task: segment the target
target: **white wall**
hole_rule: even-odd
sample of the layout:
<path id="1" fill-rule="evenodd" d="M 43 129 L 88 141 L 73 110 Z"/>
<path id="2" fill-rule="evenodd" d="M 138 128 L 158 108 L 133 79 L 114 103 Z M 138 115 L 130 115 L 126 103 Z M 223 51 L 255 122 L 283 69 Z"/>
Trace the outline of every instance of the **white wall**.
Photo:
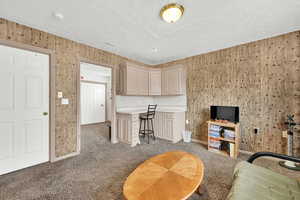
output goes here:
<path id="1" fill-rule="evenodd" d="M 111 78 L 111 68 L 104 67 L 96 65 L 85 63 L 81 63 L 81 68 L 80 72 L 81 76 L 81 80 L 91 81 L 105 83 L 107 84 L 107 89 L 106 87 L 107 92 L 106 103 L 107 103 L 106 114 L 107 120 L 111 120 L 111 103 L 112 97 Z"/>
<path id="2" fill-rule="evenodd" d="M 154 104 L 156 104 L 161 107 L 186 107 L 187 105 L 187 99 L 185 95 L 183 96 L 158 96 L 154 97 Z"/>
<path id="3" fill-rule="evenodd" d="M 116 96 L 116 105 L 117 109 L 130 108 L 148 108 L 146 107 L 150 104 L 154 104 L 154 100 L 152 97 L 142 96 Z"/>
<path id="4" fill-rule="evenodd" d="M 118 109 L 131 108 L 146 108 L 150 104 L 157 104 L 159 108 L 160 107 L 184 107 L 186 110 L 187 103 L 186 96 L 137 96 L 118 96 L 116 97 L 116 101 L 117 111 Z"/>
<path id="5" fill-rule="evenodd" d="M 103 82 L 108 83 L 110 79 L 110 76 L 107 76 L 107 75 L 100 72 L 99 72 L 92 70 L 88 69 L 84 64 L 82 64 L 81 71 L 81 80 L 93 81 L 98 82 Z"/>

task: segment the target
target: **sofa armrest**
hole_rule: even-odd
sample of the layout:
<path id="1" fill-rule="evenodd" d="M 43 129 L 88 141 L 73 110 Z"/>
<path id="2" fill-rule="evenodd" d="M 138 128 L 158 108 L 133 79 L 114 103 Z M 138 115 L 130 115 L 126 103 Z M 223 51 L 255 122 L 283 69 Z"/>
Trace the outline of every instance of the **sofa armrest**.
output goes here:
<path id="1" fill-rule="evenodd" d="M 256 153 L 249 157 L 247 161 L 250 163 L 253 163 L 254 160 L 260 157 L 273 157 L 286 160 L 291 161 L 298 163 L 300 163 L 300 158 L 292 157 L 293 156 L 288 156 L 283 154 L 279 154 L 270 152 L 260 152 Z"/>

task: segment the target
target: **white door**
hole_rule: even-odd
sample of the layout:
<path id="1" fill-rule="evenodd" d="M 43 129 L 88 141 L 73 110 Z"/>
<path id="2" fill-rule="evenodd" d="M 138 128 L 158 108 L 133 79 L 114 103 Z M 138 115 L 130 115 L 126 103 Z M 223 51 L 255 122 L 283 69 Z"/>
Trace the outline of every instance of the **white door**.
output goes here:
<path id="1" fill-rule="evenodd" d="M 106 109 L 105 111 L 106 96 L 105 85 L 103 84 L 89 83 L 85 82 L 81 82 L 81 124 L 89 124 L 96 123 L 105 122 L 106 118 L 105 115 Z"/>
<path id="2" fill-rule="evenodd" d="M 0 175 L 41 163 L 49 161 L 49 74 L 49 56 L 42 54 L 0 45 L 0 89 L 1 93 L 0 102 Z"/>

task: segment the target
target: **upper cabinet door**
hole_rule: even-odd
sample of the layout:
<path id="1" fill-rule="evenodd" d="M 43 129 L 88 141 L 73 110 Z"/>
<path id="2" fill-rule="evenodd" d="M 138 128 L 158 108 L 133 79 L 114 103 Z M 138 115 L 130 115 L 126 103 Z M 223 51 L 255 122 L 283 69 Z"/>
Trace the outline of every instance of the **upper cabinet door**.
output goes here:
<path id="1" fill-rule="evenodd" d="M 143 95 L 145 96 L 149 95 L 149 73 L 148 69 L 146 69 L 140 68 L 142 69 L 138 69 L 138 73 L 134 76 L 137 76 L 138 78 L 138 84 L 135 86 L 138 87 L 139 92 L 138 93 L 139 95 Z"/>
<path id="2" fill-rule="evenodd" d="M 137 96 L 142 95 L 140 96 L 145 96 L 149 95 L 149 70 L 143 66 L 139 66 L 135 64 L 128 62 L 121 64 L 119 70 L 119 80 L 118 89 L 117 91 L 119 95 L 133 95 Z"/>
<path id="3" fill-rule="evenodd" d="M 175 65 L 177 66 L 173 66 L 166 68 L 165 67 L 162 71 L 162 94 L 165 95 L 184 95 L 186 90 L 186 82 L 185 71 L 184 66 L 180 65 Z"/>
<path id="4" fill-rule="evenodd" d="M 127 95 L 139 95 L 140 90 L 139 85 L 139 81 L 140 81 L 139 77 L 140 71 L 138 68 L 130 66 L 127 66 L 126 75 L 126 88 L 125 90 Z"/>
<path id="5" fill-rule="evenodd" d="M 160 87 L 162 86 L 161 82 L 162 78 L 161 74 L 161 70 L 150 70 L 149 73 L 149 95 L 161 95 L 162 92 L 161 91 L 162 88 Z"/>
<path id="6" fill-rule="evenodd" d="M 181 73 L 180 69 L 176 68 L 173 68 L 166 70 L 167 86 L 167 95 L 178 94 L 182 93 L 181 92 L 181 78 L 180 80 Z"/>
<path id="7" fill-rule="evenodd" d="M 122 95 L 133 95 L 137 96 L 158 95 L 185 95 L 186 91 L 186 78 L 185 69 L 183 65 L 176 65 L 161 69 L 155 69 L 137 65 L 129 62 L 120 64 L 119 70 L 117 94 Z"/>

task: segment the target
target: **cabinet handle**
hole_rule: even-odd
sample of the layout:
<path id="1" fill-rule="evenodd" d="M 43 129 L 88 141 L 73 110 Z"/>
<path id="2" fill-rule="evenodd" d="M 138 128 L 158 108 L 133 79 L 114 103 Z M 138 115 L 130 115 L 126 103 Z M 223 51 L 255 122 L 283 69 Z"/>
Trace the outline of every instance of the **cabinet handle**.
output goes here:
<path id="1" fill-rule="evenodd" d="M 43 115 L 46 116 L 48 115 L 48 112 L 43 112 Z"/>

